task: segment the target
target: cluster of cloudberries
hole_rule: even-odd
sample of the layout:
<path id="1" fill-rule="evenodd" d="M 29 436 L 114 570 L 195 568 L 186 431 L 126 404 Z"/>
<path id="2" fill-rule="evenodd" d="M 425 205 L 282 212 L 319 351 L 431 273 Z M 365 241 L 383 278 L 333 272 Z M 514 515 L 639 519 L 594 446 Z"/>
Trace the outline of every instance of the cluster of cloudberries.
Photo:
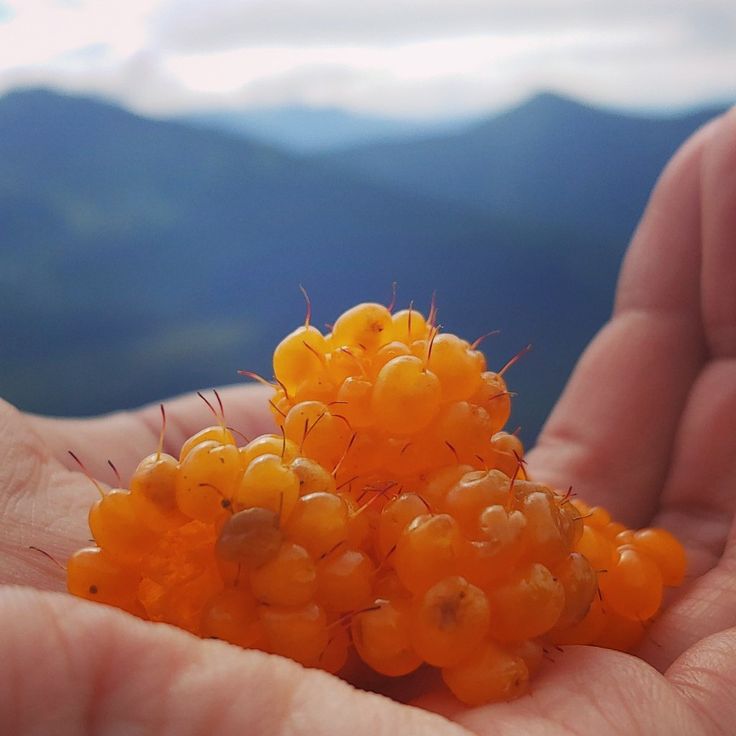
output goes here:
<path id="1" fill-rule="evenodd" d="M 185 442 L 177 459 L 159 450 L 141 461 L 127 488 L 109 491 L 92 507 L 88 521 L 97 546 L 79 550 L 68 563 L 68 590 L 79 596 L 117 606 L 145 619 L 173 624 L 198 635 L 287 656 L 307 666 L 338 673 L 356 656 L 382 676 L 403 676 L 426 664 L 439 668 L 448 687 L 461 701 L 472 705 L 519 696 L 550 646 L 573 643 L 632 649 L 661 606 L 663 587 L 681 584 L 686 564 L 682 546 L 664 529 L 633 531 L 612 520 L 606 511 L 528 479 L 519 438 L 503 431 L 512 403 L 502 372 L 489 371 L 477 345 L 438 330 L 433 309 L 427 318 L 412 308 L 394 313 L 379 304 L 361 304 L 343 313 L 326 335 L 307 322 L 280 342 L 274 353 L 275 392 L 270 404 L 279 430 L 240 445 L 219 411 L 219 424 L 204 429 Z"/>

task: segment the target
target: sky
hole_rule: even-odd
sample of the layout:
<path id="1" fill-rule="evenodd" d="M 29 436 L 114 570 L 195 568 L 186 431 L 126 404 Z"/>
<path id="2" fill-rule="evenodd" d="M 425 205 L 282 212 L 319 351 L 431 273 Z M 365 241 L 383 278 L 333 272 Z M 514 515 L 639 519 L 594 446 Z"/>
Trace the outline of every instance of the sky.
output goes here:
<path id="1" fill-rule="evenodd" d="M 506 107 L 540 90 L 552 90 L 606 106 L 648 110 L 680 109 L 704 104 L 736 102 L 736 2 L 729 0 L 340 0 L 0 0 L 0 93 L 19 86 L 44 85 L 68 91 L 103 95 L 146 114 L 167 115 L 207 109 L 296 105 L 343 108 L 358 113 L 407 118 L 463 117 Z"/>

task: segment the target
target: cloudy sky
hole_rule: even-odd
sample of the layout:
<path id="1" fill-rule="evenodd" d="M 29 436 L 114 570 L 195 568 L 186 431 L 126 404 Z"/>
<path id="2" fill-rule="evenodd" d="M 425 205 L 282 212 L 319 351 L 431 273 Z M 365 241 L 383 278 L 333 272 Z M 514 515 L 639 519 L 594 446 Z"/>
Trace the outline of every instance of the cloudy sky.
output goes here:
<path id="1" fill-rule="evenodd" d="M 201 108 L 298 104 L 341 107 L 360 112 L 403 117 L 461 116 L 506 106 L 539 89 L 552 89 L 595 102 L 630 108 L 677 108 L 712 102 L 736 102 L 736 1 L 730 0 L 329 0 L 0 0 L 0 92 L 20 85 L 45 84 L 72 91 L 102 93 L 144 113 L 165 114 Z"/>

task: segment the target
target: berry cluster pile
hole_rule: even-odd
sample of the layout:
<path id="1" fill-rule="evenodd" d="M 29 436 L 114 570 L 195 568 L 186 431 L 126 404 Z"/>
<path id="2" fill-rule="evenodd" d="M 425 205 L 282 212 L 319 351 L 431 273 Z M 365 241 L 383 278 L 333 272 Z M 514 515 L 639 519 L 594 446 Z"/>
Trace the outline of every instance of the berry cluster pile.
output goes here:
<path id="1" fill-rule="evenodd" d="M 476 704 L 519 696 L 548 646 L 579 642 L 630 650 L 661 606 L 663 587 L 681 583 L 686 562 L 680 544 L 664 530 L 631 531 L 612 521 L 607 513 L 527 478 L 520 440 L 504 431 L 512 402 L 501 372 L 488 371 L 483 354 L 459 337 L 438 332 L 432 311 L 427 319 L 411 308 L 394 314 L 378 304 L 362 304 L 343 313 L 326 336 L 307 322 L 280 342 L 274 353 L 275 393 L 270 403 L 281 432 L 259 437 L 239 447 L 220 411 L 219 424 L 202 430 L 184 443 L 178 459 L 159 451 L 142 460 L 127 489 L 106 492 L 90 511 L 90 527 L 97 546 L 78 551 L 68 563 L 68 588 L 75 595 L 117 606 L 146 619 L 171 623 L 194 633 L 287 656 L 303 664 L 338 674 L 355 655 L 377 672 L 389 676 L 406 675 L 425 663 L 440 668 L 448 686 L 463 703 Z"/>

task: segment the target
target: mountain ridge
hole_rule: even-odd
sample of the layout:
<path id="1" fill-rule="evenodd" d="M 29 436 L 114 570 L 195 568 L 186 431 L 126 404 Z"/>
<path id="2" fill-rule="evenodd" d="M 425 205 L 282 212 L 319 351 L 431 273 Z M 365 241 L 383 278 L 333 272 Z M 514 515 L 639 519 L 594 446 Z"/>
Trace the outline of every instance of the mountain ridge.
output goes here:
<path id="1" fill-rule="evenodd" d="M 315 324 L 330 321 L 357 300 L 386 300 L 395 279 L 406 302 L 426 303 L 437 288 L 443 325 L 472 339 L 500 326 L 506 329 L 487 346 L 492 366 L 499 367 L 525 343 L 534 342 L 538 350 L 514 369 L 513 388 L 526 397 L 514 418 L 533 439 L 581 348 L 608 313 L 618 252 L 602 235 L 595 240 L 598 252 L 593 268 L 586 261 L 592 242 L 589 233 L 488 216 L 451 203 L 438 203 L 418 194 L 393 192 L 318 160 L 298 158 L 230 136 L 147 119 L 93 100 L 42 94 L 0 98 L 0 344 L 4 345 L 0 394 L 27 410 L 61 414 L 83 414 L 133 406 L 179 392 L 232 381 L 239 367 L 270 375 L 270 353 L 279 339 L 301 321 L 303 308 L 297 286 L 302 282 L 313 297 Z"/>

